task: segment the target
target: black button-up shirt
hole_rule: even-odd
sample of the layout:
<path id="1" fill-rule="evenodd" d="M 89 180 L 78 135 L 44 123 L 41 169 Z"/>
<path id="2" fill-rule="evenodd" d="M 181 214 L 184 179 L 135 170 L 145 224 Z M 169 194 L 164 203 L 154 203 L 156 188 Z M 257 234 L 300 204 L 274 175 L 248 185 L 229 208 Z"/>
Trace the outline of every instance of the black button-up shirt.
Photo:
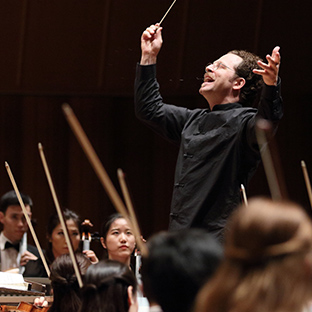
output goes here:
<path id="1" fill-rule="evenodd" d="M 282 115 L 282 102 L 280 94 L 280 78 L 277 86 L 264 86 L 258 108 L 244 107 L 238 103 L 233 103 L 217 105 L 212 109 L 189 109 L 164 103 L 159 91 L 159 86 L 156 79 L 156 65 L 142 66 L 138 64 L 135 85 L 135 108 L 137 117 L 165 138 L 180 146 L 176 167 L 174 187 L 171 206 L 169 230 L 179 230 L 190 227 L 205 227 L 220 240 L 227 217 L 241 201 L 240 188 L 241 184 L 246 185 L 257 167 L 261 158 L 255 134 L 255 124 L 258 117 L 264 118 L 272 121 L 275 128 Z"/>

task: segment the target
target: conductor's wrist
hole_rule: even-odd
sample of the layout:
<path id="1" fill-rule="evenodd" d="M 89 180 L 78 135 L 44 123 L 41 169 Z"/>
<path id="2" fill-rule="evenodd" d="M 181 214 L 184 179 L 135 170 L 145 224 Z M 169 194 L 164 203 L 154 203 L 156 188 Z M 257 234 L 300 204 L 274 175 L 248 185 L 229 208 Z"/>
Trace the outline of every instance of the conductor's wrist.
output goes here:
<path id="1" fill-rule="evenodd" d="M 142 54 L 140 62 L 140 65 L 149 65 L 156 64 L 157 58 L 155 55 L 147 54 Z"/>

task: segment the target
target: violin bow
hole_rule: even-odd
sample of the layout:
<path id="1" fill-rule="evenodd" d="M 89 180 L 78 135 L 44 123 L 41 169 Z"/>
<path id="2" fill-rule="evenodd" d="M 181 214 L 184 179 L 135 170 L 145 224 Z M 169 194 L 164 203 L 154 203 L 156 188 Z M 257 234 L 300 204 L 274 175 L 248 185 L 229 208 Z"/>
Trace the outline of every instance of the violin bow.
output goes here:
<path id="1" fill-rule="evenodd" d="M 135 235 L 137 239 L 137 243 L 142 254 L 145 255 L 147 254 L 146 245 L 142 242 L 141 238 L 141 234 L 136 215 L 133 206 L 130 194 L 127 186 L 126 179 L 125 175 L 122 169 L 119 168 L 117 171 L 118 178 L 127 208 L 128 208 L 129 216 L 132 221 L 133 229 Z"/>
<path id="2" fill-rule="evenodd" d="M 256 123 L 256 135 L 262 159 L 265 171 L 271 194 L 273 200 L 287 199 L 287 193 L 285 184 L 282 178 L 282 172 L 277 152 L 277 148 L 275 146 L 274 138 L 272 132 L 272 126 L 270 122 L 264 119 L 259 119 Z M 267 137 L 270 137 L 268 142 Z"/>
<path id="3" fill-rule="evenodd" d="M 41 258 L 48 277 L 50 276 L 50 271 L 42 250 L 38 239 L 33 227 L 31 221 L 29 217 L 23 201 L 11 170 L 9 164 L 5 161 L 5 166 L 10 179 L 13 187 L 17 196 L 19 202 L 25 217 L 27 223 L 33 238 L 38 251 Z"/>
<path id="4" fill-rule="evenodd" d="M 162 22 L 163 22 L 165 18 L 172 8 L 176 1 L 177 0 L 174 0 L 171 5 L 166 12 L 158 24 L 158 26 L 159 28 Z"/>
<path id="5" fill-rule="evenodd" d="M 74 269 L 77 279 L 79 286 L 82 287 L 83 285 L 81 274 L 75 254 L 73 248 L 72 243 L 69 236 L 69 232 L 64 217 L 63 212 L 60 207 L 53 183 L 47 163 L 44 153 L 42 144 L 40 143 L 39 142 L 38 147 L 39 151 L 42 162 L 44 169 L 48 182 L 54 202 L 60 222 L 63 229 L 65 240 L 67 244 L 69 251 L 70 256 L 72 260 Z"/>
<path id="6" fill-rule="evenodd" d="M 245 188 L 243 184 L 241 184 L 241 191 L 243 203 L 246 205 L 244 206 L 248 206 L 248 202 L 246 194 Z"/>
<path id="7" fill-rule="evenodd" d="M 134 230 L 133 222 L 129 218 L 126 208 L 124 204 L 114 186 L 105 169 L 91 144 L 78 120 L 70 106 L 67 104 L 63 104 L 62 108 L 66 118 L 71 128 L 92 166 L 102 185 L 116 209 L 121 215 L 127 219 Z M 146 251 L 143 246 L 142 252 Z M 140 244 L 139 242 L 136 243 Z"/>
<path id="8" fill-rule="evenodd" d="M 308 194 L 311 207 L 312 207 L 312 192 L 309 176 L 305 162 L 305 161 L 302 160 L 301 163 L 301 165 L 303 173 L 306 186 Z"/>

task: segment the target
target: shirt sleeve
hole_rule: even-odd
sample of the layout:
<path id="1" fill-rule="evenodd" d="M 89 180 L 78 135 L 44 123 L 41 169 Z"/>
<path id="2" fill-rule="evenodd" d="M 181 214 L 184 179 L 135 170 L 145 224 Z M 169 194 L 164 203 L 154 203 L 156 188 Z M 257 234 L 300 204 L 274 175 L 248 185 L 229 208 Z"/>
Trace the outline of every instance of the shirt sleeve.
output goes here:
<path id="1" fill-rule="evenodd" d="M 257 118 L 263 118 L 269 120 L 273 123 L 277 122 L 282 118 L 283 114 L 283 110 L 281 92 L 281 80 L 279 77 L 278 80 L 277 86 L 272 86 L 264 85 L 261 95 L 260 102 L 258 106 L 258 109 Z"/>
<path id="2" fill-rule="evenodd" d="M 264 85 L 261 92 L 260 100 L 258 106 L 257 112 L 254 117 L 249 119 L 246 130 L 246 138 L 248 146 L 253 149 L 258 150 L 258 144 L 256 134 L 256 122 L 260 119 L 264 119 L 270 121 L 272 126 L 272 130 L 274 134 L 277 130 L 278 124 L 281 119 L 283 115 L 283 109 L 281 93 L 281 80 L 282 79 L 278 78 L 278 82 L 276 86 L 272 86 Z"/>
<path id="3" fill-rule="evenodd" d="M 135 108 L 135 113 L 138 118 L 163 137 L 176 144 L 180 144 L 181 133 L 186 122 L 190 114 L 190 110 L 186 108 L 168 104 L 165 104 L 159 90 L 159 85 L 156 78 L 156 64 L 152 65 L 143 65 L 137 64 L 135 84 L 134 88 L 135 92 L 134 96 Z"/>

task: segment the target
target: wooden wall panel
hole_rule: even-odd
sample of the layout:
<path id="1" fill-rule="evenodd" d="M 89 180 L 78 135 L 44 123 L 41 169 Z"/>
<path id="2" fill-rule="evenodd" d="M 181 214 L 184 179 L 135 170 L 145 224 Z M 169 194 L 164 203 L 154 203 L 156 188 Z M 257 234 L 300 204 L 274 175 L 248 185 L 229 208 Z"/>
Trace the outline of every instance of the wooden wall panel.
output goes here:
<path id="1" fill-rule="evenodd" d="M 1 90 L 4 91 L 16 90 L 18 86 L 20 63 L 22 55 L 21 47 L 22 45 L 22 31 L 24 24 L 25 5 L 23 1 L 14 0 L 10 1 L 0 0 L 0 41 L 0 65 L 1 71 L 0 80 Z"/>
<path id="2" fill-rule="evenodd" d="M 29 2 L 27 20 L 27 26 L 23 64 L 23 74 L 22 89 L 28 91 L 57 92 L 55 93 L 86 90 L 94 91 L 98 81 L 98 68 L 101 55 L 101 43 L 104 19 L 103 18 L 106 1 L 76 1 L 53 1 L 52 2 L 40 1 Z"/>
<path id="3" fill-rule="evenodd" d="M 21 190 L 31 195 L 34 200 L 34 216 L 38 221 L 37 227 L 43 243 L 47 216 L 55 209 L 37 149 L 38 141 L 43 145 L 61 205 L 77 211 L 84 218 L 90 218 L 98 232 L 102 222 L 114 209 L 104 190 L 66 121 L 61 106 L 65 101 L 70 104 L 118 191 L 117 169 L 121 167 L 125 171 L 143 234 L 146 238 L 156 231 L 167 228 L 177 148 L 157 136 L 135 118 L 133 108 L 133 83 L 136 63 L 140 57 L 140 37 L 143 30 L 152 23 L 159 21 L 172 1 L 87 0 L 43 1 L 2 0 L 0 4 L 0 160 L 0 191 L 4 194 L 11 186 L 3 163 L 8 161 Z M 182 0 L 177 2 L 163 24 L 164 44 L 158 60 L 158 76 L 165 102 L 192 108 L 207 105 L 198 93 L 204 65 L 232 48 L 242 48 L 255 51 L 264 57 L 277 44 L 281 45 L 282 60 L 281 73 L 285 106 L 285 114 L 276 137 L 291 198 L 301 203 L 309 210 L 309 205 L 299 161 L 303 158 L 312 172 L 311 132 L 311 83 L 310 40 L 309 7 L 307 1 L 295 6 L 286 1 L 248 0 L 227 1 Z M 250 185 L 248 196 L 269 194 L 263 169 L 261 165 Z"/>

